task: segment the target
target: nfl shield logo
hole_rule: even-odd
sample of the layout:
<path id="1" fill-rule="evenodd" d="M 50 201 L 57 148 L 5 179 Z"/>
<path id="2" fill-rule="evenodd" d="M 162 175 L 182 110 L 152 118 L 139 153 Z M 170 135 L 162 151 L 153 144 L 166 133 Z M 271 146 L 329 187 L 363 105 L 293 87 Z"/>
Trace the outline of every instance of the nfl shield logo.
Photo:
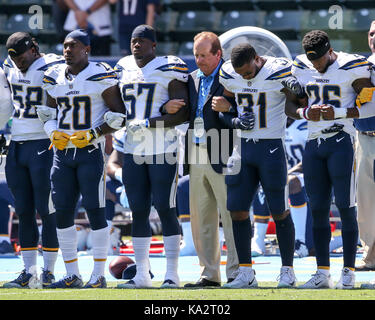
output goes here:
<path id="1" fill-rule="evenodd" d="M 252 82 L 250 81 L 247 82 L 248 87 L 250 87 L 252 84 Z"/>

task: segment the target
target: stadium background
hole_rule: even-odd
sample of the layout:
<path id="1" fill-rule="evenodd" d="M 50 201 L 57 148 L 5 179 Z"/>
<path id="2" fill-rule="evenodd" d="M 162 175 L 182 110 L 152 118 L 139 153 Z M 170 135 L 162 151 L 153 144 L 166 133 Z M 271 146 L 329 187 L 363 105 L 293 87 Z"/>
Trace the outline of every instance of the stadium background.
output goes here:
<path id="1" fill-rule="evenodd" d="M 274 33 L 284 41 L 293 57 L 302 52 L 301 39 L 306 32 L 313 29 L 323 29 L 329 34 L 334 50 L 362 54 L 366 56 L 370 54 L 367 42 L 367 34 L 371 21 L 375 20 L 375 0 L 343 0 L 339 1 L 327 0 L 211 0 L 207 1 L 199 0 L 161 0 L 160 12 L 156 18 L 155 26 L 158 40 L 157 49 L 157 55 L 163 55 L 170 54 L 179 56 L 186 62 L 192 71 L 196 68 L 192 53 L 192 43 L 194 35 L 199 32 L 205 30 L 213 31 L 219 35 L 233 28 L 243 26 L 254 26 L 266 29 Z M 52 0 L 0 0 L 0 61 L 4 60 L 6 56 L 5 41 L 10 34 L 17 31 L 28 31 L 38 40 L 41 52 L 62 54 L 62 44 L 57 42 L 54 22 L 51 17 L 52 11 Z M 92 60 L 101 60 L 113 65 L 120 59 L 120 53 L 118 43 L 116 5 L 111 5 L 112 23 L 113 29 L 111 51 L 111 56 L 105 57 L 96 57 Z M 41 6 L 43 10 L 43 29 L 30 29 L 28 23 L 31 16 L 28 12 L 30 6 L 35 4 Z M 329 29 L 329 19 L 334 15 L 328 11 L 331 5 L 339 5 L 343 10 L 343 29 Z"/>
<path id="2" fill-rule="evenodd" d="M 170 54 L 180 56 L 187 64 L 192 72 L 196 67 L 192 53 L 193 38 L 196 33 L 205 30 L 213 31 L 219 35 L 231 29 L 242 26 L 255 26 L 269 30 L 281 38 L 285 43 L 293 57 L 302 53 L 301 40 L 305 33 L 313 29 L 323 29 L 329 34 L 334 50 L 362 54 L 366 56 L 370 54 L 367 41 L 367 32 L 371 23 L 375 18 L 375 0 L 345 0 L 339 1 L 323 0 L 162 0 L 160 13 L 156 18 L 155 27 L 158 39 L 157 50 L 157 55 L 163 55 Z M 52 11 L 52 0 L 0 0 L 0 63 L 7 57 L 5 42 L 9 35 L 17 31 L 28 31 L 38 40 L 41 52 L 62 54 L 62 44 L 57 42 L 55 26 L 51 17 Z M 104 57 L 92 57 L 92 60 L 108 62 L 112 66 L 121 58 L 118 43 L 116 5 L 112 5 L 111 9 L 113 29 L 111 51 L 111 55 Z M 255 258 L 256 263 L 262 264 L 262 272 L 257 277 L 262 281 L 274 281 L 274 277 L 280 267 L 279 257 L 273 256 L 264 261 L 264 257 Z M 186 267 L 181 272 L 181 281 L 195 281 L 199 273 L 199 267 L 196 257 L 183 257 L 181 264 Z M 41 5 L 43 12 L 43 29 L 29 29 L 28 22 L 31 16 L 28 12 L 30 5 Z M 3 260 L 0 281 L 8 281 L 15 271 L 23 267 L 21 259 L 6 259 L 7 264 Z M 307 257 L 295 264 L 299 281 L 307 280 L 315 263 L 313 257 Z M 332 15 L 329 11 L 331 5 L 339 5 L 343 10 L 343 29 L 329 29 L 329 20 Z M 163 274 L 160 270 L 164 270 L 164 259 L 157 259 L 161 256 L 156 255 L 153 265 L 156 280 L 161 282 Z M 338 276 L 341 270 L 341 253 L 333 261 L 332 271 Z M 368 273 L 359 273 L 358 281 L 370 281 L 372 275 Z M 64 265 L 60 262 L 57 266 L 57 277 L 64 272 Z M 80 264 L 85 267 L 92 261 L 89 256 Z M 88 268 L 83 268 L 83 275 L 85 279 L 89 277 Z M 108 268 L 105 273 L 109 280 L 114 280 L 108 273 Z M 159 262 L 161 266 L 155 265 L 155 261 Z M 224 279 L 224 267 L 222 267 L 222 274 Z"/>

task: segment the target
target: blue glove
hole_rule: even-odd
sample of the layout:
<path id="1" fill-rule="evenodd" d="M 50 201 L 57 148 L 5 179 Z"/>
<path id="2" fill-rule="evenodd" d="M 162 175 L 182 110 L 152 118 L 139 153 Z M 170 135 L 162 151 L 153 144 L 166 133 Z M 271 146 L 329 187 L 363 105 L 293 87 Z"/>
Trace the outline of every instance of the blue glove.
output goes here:
<path id="1" fill-rule="evenodd" d="M 255 114 L 252 112 L 245 112 L 245 113 L 236 118 L 233 119 L 232 122 L 234 128 L 236 129 L 247 130 L 251 130 L 254 128 L 255 124 Z"/>

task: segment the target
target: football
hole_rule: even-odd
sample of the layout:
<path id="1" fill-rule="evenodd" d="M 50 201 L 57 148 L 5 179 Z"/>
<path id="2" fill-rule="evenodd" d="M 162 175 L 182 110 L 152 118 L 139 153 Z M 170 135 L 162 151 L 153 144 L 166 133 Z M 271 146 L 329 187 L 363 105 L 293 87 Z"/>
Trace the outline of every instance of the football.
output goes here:
<path id="1" fill-rule="evenodd" d="M 122 279 L 122 274 L 125 269 L 131 264 L 132 264 L 136 263 L 130 258 L 126 256 L 118 256 L 110 262 L 109 267 L 109 271 L 112 276 L 117 279 Z"/>

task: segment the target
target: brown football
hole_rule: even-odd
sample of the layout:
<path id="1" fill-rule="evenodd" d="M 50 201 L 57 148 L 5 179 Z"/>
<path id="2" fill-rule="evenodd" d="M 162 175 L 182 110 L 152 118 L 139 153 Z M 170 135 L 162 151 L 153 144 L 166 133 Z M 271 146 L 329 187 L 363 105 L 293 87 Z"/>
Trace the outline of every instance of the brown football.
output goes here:
<path id="1" fill-rule="evenodd" d="M 117 279 L 122 279 L 122 273 L 130 264 L 134 264 L 135 262 L 130 258 L 126 256 L 118 256 L 111 261 L 109 265 L 109 271 L 112 276 Z"/>

